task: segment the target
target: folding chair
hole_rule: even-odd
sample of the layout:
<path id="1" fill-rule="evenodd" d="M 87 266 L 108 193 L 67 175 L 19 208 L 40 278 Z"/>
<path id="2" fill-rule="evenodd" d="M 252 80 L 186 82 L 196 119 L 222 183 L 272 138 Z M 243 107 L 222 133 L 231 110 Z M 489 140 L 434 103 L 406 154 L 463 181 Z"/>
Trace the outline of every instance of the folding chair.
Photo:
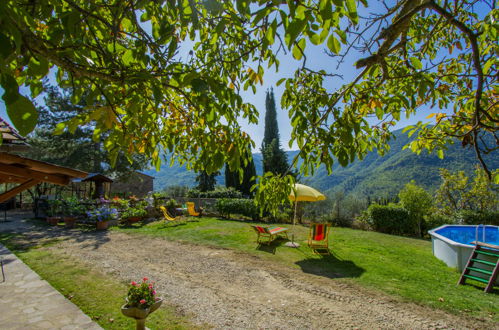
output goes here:
<path id="1" fill-rule="evenodd" d="M 317 223 L 312 223 L 310 227 L 310 231 L 308 241 L 308 245 L 314 252 L 318 254 L 329 255 L 330 253 L 328 245 L 329 224 Z"/>

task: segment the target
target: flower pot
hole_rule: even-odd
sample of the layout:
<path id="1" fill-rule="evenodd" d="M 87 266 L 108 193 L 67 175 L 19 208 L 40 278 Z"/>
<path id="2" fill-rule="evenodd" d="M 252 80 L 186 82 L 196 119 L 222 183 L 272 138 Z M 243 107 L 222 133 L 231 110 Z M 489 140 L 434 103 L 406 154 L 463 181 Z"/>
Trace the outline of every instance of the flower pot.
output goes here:
<path id="1" fill-rule="evenodd" d="M 77 218 L 72 216 L 67 216 L 69 217 L 64 217 L 64 220 L 66 228 L 73 228 L 76 222 Z"/>
<path id="2" fill-rule="evenodd" d="M 104 230 L 108 229 L 108 221 L 97 221 L 96 226 L 97 226 L 97 230 Z"/>
<path id="3" fill-rule="evenodd" d="M 148 308 L 129 307 L 128 308 L 126 304 L 121 307 L 122 314 L 128 317 L 134 318 L 136 321 L 136 330 L 145 330 L 145 320 L 147 316 L 159 308 L 162 303 L 162 299 L 159 299 L 152 305 Z"/>
<path id="4" fill-rule="evenodd" d="M 58 224 L 58 222 L 62 219 L 59 217 L 47 217 L 46 220 L 48 224 L 53 225 L 54 225 L 54 226 Z"/>
<path id="5" fill-rule="evenodd" d="M 135 217 L 128 217 L 127 220 L 126 220 L 128 224 L 134 223 L 138 222 L 142 220 L 142 217 L 138 216 L 133 216 Z"/>

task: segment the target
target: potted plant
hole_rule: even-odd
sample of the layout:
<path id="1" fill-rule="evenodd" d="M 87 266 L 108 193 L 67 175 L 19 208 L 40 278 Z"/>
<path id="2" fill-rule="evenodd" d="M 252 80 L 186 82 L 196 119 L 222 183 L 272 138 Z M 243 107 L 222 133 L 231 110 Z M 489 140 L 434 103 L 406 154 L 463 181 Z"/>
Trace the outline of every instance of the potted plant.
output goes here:
<path id="1" fill-rule="evenodd" d="M 122 314 L 128 317 L 134 318 L 136 321 L 136 329 L 145 329 L 145 320 L 147 316 L 159 308 L 162 303 L 162 300 L 156 296 L 156 292 L 154 288 L 153 283 L 149 283 L 147 277 L 144 277 L 142 283 L 139 283 L 132 281 L 129 288 L 126 299 L 126 303 L 121 308 Z"/>
<path id="2" fill-rule="evenodd" d="M 55 200 L 49 200 L 48 203 L 49 206 L 47 210 L 47 216 L 46 220 L 48 224 L 53 225 L 57 225 L 58 223 L 61 219 L 60 215 L 59 217 L 61 211 L 62 201 L 57 199 L 53 199 Z"/>
<path id="3" fill-rule="evenodd" d="M 148 202 L 140 202 L 135 204 L 135 206 L 130 206 L 125 209 L 121 214 L 121 218 L 125 220 L 126 220 L 127 223 L 132 223 L 140 221 L 144 217 L 148 214 L 145 208 L 147 203 Z"/>
<path id="4" fill-rule="evenodd" d="M 103 230 L 107 229 L 109 224 L 108 223 L 109 221 L 117 219 L 118 213 L 118 212 L 115 208 L 111 208 L 104 206 L 102 206 L 94 210 L 88 211 L 87 210 L 87 215 L 91 220 L 95 220 L 96 222 L 96 226 L 98 230 Z"/>
<path id="5" fill-rule="evenodd" d="M 63 217 L 65 224 L 67 228 L 73 228 L 75 223 L 76 223 L 77 217 L 85 212 L 85 207 L 80 203 L 78 199 L 74 197 L 69 197 L 71 198 L 66 198 L 64 201 L 64 212 L 65 216 Z"/>

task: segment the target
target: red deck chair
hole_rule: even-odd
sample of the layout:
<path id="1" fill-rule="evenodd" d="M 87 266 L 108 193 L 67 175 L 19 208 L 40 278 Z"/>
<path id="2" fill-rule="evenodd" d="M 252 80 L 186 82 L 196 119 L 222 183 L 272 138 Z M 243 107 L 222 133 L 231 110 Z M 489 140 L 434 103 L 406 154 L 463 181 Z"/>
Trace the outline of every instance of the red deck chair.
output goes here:
<path id="1" fill-rule="evenodd" d="M 268 245 L 280 234 L 285 234 L 285 235 L 287 239 L 287 234 L 288 228 L 282 227 L 265 227 L 256 225 L 252 225 L 253 228 L 256 232 L 258 234 L 257 241 L 258 244 L 266 243 Z M 265 242 L 264 240 L 263 242 L 262 238 L 266 238 Z"/>
<path id="2" fill-rule="evenodd" d="M 315 253 L 320 254 L 325 254 L 329 255 L 330 253 L 328 245 L 329 224 L 312 223 L 310 228 L 310 232 L 308 241 L 308 245 Z"/>

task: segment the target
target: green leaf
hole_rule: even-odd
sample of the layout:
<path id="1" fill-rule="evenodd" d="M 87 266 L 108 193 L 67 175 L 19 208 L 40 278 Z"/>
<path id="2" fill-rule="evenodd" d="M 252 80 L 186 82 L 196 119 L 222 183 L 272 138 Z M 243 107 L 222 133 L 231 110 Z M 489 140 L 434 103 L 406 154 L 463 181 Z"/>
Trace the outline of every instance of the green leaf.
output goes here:
<path id="1" fill-rule="evenodd" d="M 443 159 L 444 157 L 444 153 L 442 149 L 438 149 L 440 150 L 437 150 L 437 155 L 439 159 Z"/>
<path id="2" fill-rule="evenodd" d="M 0 57 L 4 58 L 4 59 L 11 55 L 14 51 L 15 50 L 9 38 L 8 38 L 3 34 L 0 33 Z"/>
<path id="3" fill-rule="evenodd" d="M 17 82 L 13 76 L 6 74 L 4 74 L 0 76 L 0 84 L 4 90 L 4 93 L 2 97 L 6 104 L 7 105 L 14 102 L 18 99 L 19 95 L 19 88 Z"/>
<path id="4" fill-rule="evenodd" d="M 311 43 L 315 45 L 320 45 L 322 43 L 320 34 L 313 34 L 310 38 Z"/>
<path id="5" fill-rule="evenodd" d="M 134 58 L 133 57 L 133 51 L 131 49 L 127 49 L 129 50 L 126 50 L 122 57 L 123 63 L 127 66 L 132 62 Z"/>
<path id="6" fill-rule="evenodd" d="M 299 40 L 297 44 L 293 47 L 292 52 L 293 57 L 297 60 L 299 60 L 302 58 L 306 45 L 306 41 L 303 37 L 301 40 Z"/>
<path id="7" fill-rule="evenodd" d="M 348 14 L 348 16 L 352 21 L 355 24 L 357 24 L 358 20 L 358 16 L 357 11 L 355 0 L 346 0 L 345 3 Z"/>
<path id="8" fill-rule="evenodd" d="M 35 128 L 38 118 L 38 113 L 31 101 L 24 96 L 20 95 L 19 96 L 16 101 L 7 105 L 7 113 L 12 122 L 21 135 L 25 136 L 29 133 Z"/>
<path id="9" fill-rule="evenodd" d="M 418 58 L 414 57 L 410 57 L 410 61 L 412 66 L 417 70 L 421 70 L 422 68 L 422 64 L 420 60 Z"/>
<path id="10" fill-rule="evenodd" d="M 197 92 L 201 93 L 208 89 L 208 85 L 204 80 L 197 78 L 196 78 L 192 80 L 191 84 L 194 91 Z"/>
<path id="11" fill-rule="evenodd" d="M 41 57 L 39 61 L 35 57 L 31 57 L 30 60 L 28 68 L 28 74 L 34 76 L 44 76 L 48 73 L 49 65 L 48 67 L 48 62 L 45 58 Z"/>
<path id="12" fill-rule="evenodd" d="M 328 39 L 327 44 L 328 48 L 335 54 L 339 54 L 339 53 L 341 50 L 341 45 L 339 41 L 331 34 Z"/>

